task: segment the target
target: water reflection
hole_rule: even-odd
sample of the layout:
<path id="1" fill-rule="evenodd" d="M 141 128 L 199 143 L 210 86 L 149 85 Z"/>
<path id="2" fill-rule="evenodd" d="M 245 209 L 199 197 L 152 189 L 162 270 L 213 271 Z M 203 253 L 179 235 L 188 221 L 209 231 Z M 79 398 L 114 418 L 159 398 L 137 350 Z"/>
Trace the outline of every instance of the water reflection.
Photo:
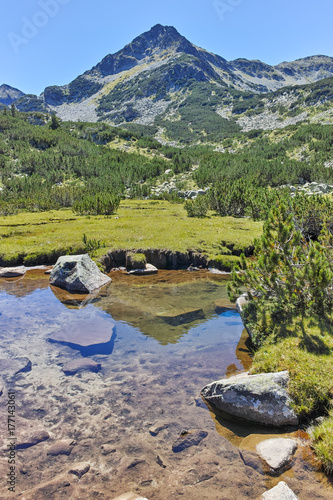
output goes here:
<path id="1" fill-rule="evenodd" d="M 71 348 L 80 351 L 81 355 L 86 357 L 98 354 L 107 355 L 112 354 L 116 337 L 115 330 L 115 325 L 107 315 L 102 315 L 90 306 L 84 313 L 64 325 L 51 334 L 48 340 L 53 343 L 57 343 Z"/>
<path id="2" fill-rule="evenodd" d="M 43 424 L 56 440 L 73 440 L 77 443 L 64 463 L 47 454 L 52 443 L 41 443 L 31 448 L 24 458 L 30 473 L 19 481 L 20 493 L 30 485 L 53 480 L 54 474 L 67 473 L 72 462 L 90 461 L 104 471 L 112 470 L 112 478 L 106 481 L 98 474 L 91 474 L 89 480 L 99 498 L 110 498 L 110 480 L 114 489 L 111 497 L 123 494 L 129 483 L 146 498 L 165 498 L 166 483 L 168 498 L 191 498 L 195 487 L 197 498 L 215 498 L 216 492 L 225 489 L 226 476 L 230 478 L 230 499 L 236 491 L 238 498 L 257 498 L 266 488 L 266 477 L 260 474 L 254 476 L 239 452 L 230 442 L 241 448 L 252 449 L 252 436 L 262 436 L 261 430 L 235 421 L 230 422 L 210 411 L 200 397 L 200 390 L 209 382 L 247 370 L 251 364 L 251 355 L 246 332 L 237 313 L 227 297 L 224 277 L 211 275 L 205 272 L 193 273 L 163 271 L 152 277 L 131 277 L 118 273 L 112 274 L 113 284 L 92 296 L 72 295 L 48 286 L 49 277 L 35 270 L 16 283 L 0 280 L 0 358 L 15 359 L 28 357 L 31 362 L 31 371 L 15 375 L 11 380 L 18 397 L 20 416 L 37 425 Z M 183 429 L 195 429 L 208 433 L 203 446 L 194 447 L 176 457 L 171 447 Z M 295 474 L 301 485 L 302 498 L 314 500 L 313 471 L 299 467 Z M 217 463 L 220 471 L 209 481 L 191 478 L 188 471 L 196 470 L 211 474 Z M 143 490 L 148 478 L 156 479 L 156 486 Z M 70 376 L 67 369 L 74 365 L 82 368 Z M 162 429 L 155 438 L 148 431 L 152 427 Z M 82 369 L 92 361 L 101 369 Z M 106 444 L 114 451 L 108 455 L 101 453 Z M 163 469 L 155 459 L 161 456 L 167 467 Z M 4 489 L 5 473 L 0 475 L 0 488 Z M 67 493 L 74 499 L 83 496 Z M 210 483 L 210 495 L 205 495 Z M 176 483 L 178 489 L 170 491 Z"/>
<path id="3" fill-rule="evenodd" d="M 45 275 L 43 271 L 37 270 L 32 270 L 34 271 L 29 271 L 27 275 L 17 278 L 0 278 L 0 291 L 2 290 L 6 291 L 7 294 L 16 296 L 17 297 L 25 297 L 32 294 L 39 289 L 47 289 L 49 286 L 49 277 Z"/>
<path id="4" fill-rule="evenodd" d="M 225 305 L 224 311 L 235 309 L 226 296 L 225 277 L 212 275 L 203 272 L 195 274 L 181 271 L 173 274 L 167 271 L 160 271 L 158 275 L 141 279 L 126 276 L 116 273 L 111 276 L 115 278 L 110 293 L 106 294 L 96 306 L 109 313 L 114 320 L 124 322 L 131 325 L 146 335 L 155 339 L 162 345 L 175 344 L 192 329 L 217 317 L 216 306 L 215 302 L 223 300 Z"/>
<path id="5" fill-rule="evenodd" d="M 50 289 L 57 299 L 64 305 L 69 309 L 81 309 L 85 307 L 90 304 L 97 302 L 102 299 L 100 295 L 102 292 L 98 290 L 90 294 L 74 294 L 69 292 L 65 290 L 51 285 Z"/>

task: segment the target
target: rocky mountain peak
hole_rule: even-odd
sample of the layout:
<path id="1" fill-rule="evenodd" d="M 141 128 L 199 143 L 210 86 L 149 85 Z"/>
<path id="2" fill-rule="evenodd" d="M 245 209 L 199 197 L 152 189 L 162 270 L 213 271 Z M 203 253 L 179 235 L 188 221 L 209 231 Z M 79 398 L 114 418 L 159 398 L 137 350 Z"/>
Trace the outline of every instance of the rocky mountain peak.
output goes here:
<path id="1" fill-rule="evenodd" d="M 25 95 L 23 92 L 6 84 L 2 84 L 0 87 L 0 103 L 7 105 L 11 104 L 16 100 Z"/>
<path id="2" fill-rule="evenodd" d="M 135 38 L 132 42 L 128 44 L 121 50 L 114 54 L 109 54 L 98 64 L 85 74 L 90 75 L 99 75 L 104 76 L 116 74 L 122 71 L 126 71 L 132 68 L 138 64 L 144 59 L 151 58 L 160 54 L 165 51 L 178 53 L 183 52 L 188 54 L 197 55 L 197 49 L 172 26 L 164 26 L 157 24 L 148 31 Z"/>

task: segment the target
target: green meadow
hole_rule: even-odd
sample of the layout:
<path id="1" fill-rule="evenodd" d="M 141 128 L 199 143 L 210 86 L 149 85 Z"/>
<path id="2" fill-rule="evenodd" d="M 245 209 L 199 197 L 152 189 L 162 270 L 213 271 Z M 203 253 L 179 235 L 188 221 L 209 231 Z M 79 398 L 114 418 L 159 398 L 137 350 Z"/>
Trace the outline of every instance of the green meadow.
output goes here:
<path id="1" fill-rule="evenodd" d="M 111 216 L 77 216 L 69 209 L 33 213 L 25 212 L 0 218 L 0 257 L 3 265 L 33 265 L 45 263 L 54 263 L 59 255 L 68 253 L 73 254 L 86 250 L 83 240 L 84 234 L 88 240 L 95 240 L 99 243 L 92 257 L 97 260 L 109 251 L 118 249 L 135 250 L 157 249 L 184 252 L 193 251 L 200 253 L 229 267 L 238 258 L 235 254 L 252 245 L 254 238 L 259 237 L 262 231 L 262 222 L 256 222 L 247 218 L 220 217 L 211 212 L 204 218 L 189 218 L 182 204 L 177 204 L 162 200 L 124 200 L 117 211 Z"/>

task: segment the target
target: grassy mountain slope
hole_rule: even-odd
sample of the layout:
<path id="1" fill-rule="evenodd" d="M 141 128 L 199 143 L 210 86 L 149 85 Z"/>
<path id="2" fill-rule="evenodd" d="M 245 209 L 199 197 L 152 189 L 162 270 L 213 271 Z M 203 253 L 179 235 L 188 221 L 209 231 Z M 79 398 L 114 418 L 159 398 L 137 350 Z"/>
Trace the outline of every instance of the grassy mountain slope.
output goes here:
<path id="1" fill-rule="evenodd" d="M 257 131 L 243 132 L 234 124 L 234 131 L 230 127 L 230 122 L 220 117 L 207 106 L 202 106 L 202 113 L 192 125 L 192 131 L 188 130 L 189 141 L 193 135 L 203 136 L 203 131 L 215 138 L 218 144 L 184 147 L 180 149 L 161 144 L 153 138 L 144 136 L 145 127 L 129 123 L 130 130 L 126 130 L 103 123 L 62 122 L 55 131 L 50 128 L 50 115 L 42 113 L 16 113 L 14 118 L 10 112 L 0 114 L 0 166 L 1 194 L 0 201 L 3 213 L 18 209 L 31 209 L 36 210 L 71 206 L 85 196 L 103 193 L 134 197 L 153 197 L 151 187 L 158 187 L 165 183 L 168 187 L 163 192 L 183 190 L 210 187 L 219 182 L 233 183 L 242 177 L 258 188 L 277 187 L 283 184 L 305 182 L 322 182 L 333 184 L 333 125 L 302 124 L 272 131 Z M 178 109 L 183 121 L 168 122 L 177 126 L 188 120 L 186 107 Z M 187 99 L 197 100 L 195 84 Z M 204 121 L 210 124 L 211 130 L 205 131 L 202 125 Z M 149 127 L 151 137 L 155 134 L 157 128 Z M 216 124 L 211 116 L 220 118 L 221 122 Z M 177 128 L 170 128 L 170 134 L 177 134 Z M 214 94 L 210 105 L 215 106 L 215 98 Z"/>

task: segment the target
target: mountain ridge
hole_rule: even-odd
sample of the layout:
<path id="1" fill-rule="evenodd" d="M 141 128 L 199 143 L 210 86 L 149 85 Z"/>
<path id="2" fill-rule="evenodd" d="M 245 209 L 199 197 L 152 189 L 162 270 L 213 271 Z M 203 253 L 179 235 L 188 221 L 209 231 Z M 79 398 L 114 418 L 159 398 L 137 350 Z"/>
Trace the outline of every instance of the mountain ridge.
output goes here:
<path id="1" fill-rule="evenodd" d="M 239 103 L 247 101 L 259 103 L 258 116 L 266 105 L 258 96 L 265 96 L 270 101 L 274 100 L 274 94 L 285 88 L 291 96 L 293 87 L 308 85 L 333 76 L 333 58 L 323 55 L 308 56 L 291 62 L 284 62 L 271 66 L 261 61 L 240 58 L 230 61 L 194 45 L 178 32 L 174 27 L 157 24 L 148 31 L 140 35 L 116 53 L 106 55 L 101 61 L 68 84 L 61 86 L 48 86 L 40 96 L 21 95 L 15 104 L 20 111 L 40 111 L 55 112 L 62 120 L 105 121 L 113 125 L 154 126 L 166 131 L 166 136 L 170 135 L 170 128 L 181 130 L 175 122 L 187 120 L 184 126 L 190 128 L 194 120 L 195 140 L 200 138 L 200 119 L 203 123 L 202 136 L 208 136 L 211 130 L 219 128 L 233 128 L 239 121 L 239 116 L 254 108 Z M 206 128 L 205 120 L 210 122 L 211 126 Z"/>
<path id="2" fill-rule="evenodd" d="M 2 84 L 0 87 L 0 103 L 4 104 L 5 105 L 10 105 L 14 102 L 19 98 L 24 96 L 25 95 L 22 91 L 7 84 Z"/>

